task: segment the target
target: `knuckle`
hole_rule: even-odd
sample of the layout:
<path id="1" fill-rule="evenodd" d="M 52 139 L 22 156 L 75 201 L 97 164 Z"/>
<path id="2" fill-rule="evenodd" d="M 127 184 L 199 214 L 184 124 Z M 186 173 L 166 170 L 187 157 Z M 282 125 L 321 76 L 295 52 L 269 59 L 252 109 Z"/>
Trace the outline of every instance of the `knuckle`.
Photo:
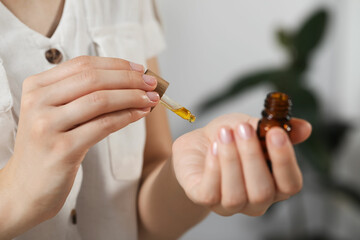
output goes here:
<path id="1" fill-rule="evenodd" d="M 127 124 L 129 124 L 138 120 L 142 118 L 143 117 L 145 112 L 140 112 L 136 110 L 126 110 L 128 115 L 128 119 Z"/>
<path id="2" fill-rule="evenodd" d="M 129 119 L 129 123 L 134 121 L 138 119 L 138 116 L 134 111 L 130 110 L 126 110 L 127 119 Z"/>
<path id="3" fill-rule="evenodd" d="M 21 107 L 24 109 L 29 109 L 34 106 L 37 101 L 37 99 L 36 95 L 31 93 L 27 93 L 22 96 L 21 103 Z"/>
<path id="4" fill-rule="evenodd" d="M 224 146 L 224 149 L 219 148 L 220 162 L 222 162 L 230 167 L 239 167 L 237 166 L 241 163 L 240 162 L 239 156 L 235 147 L 236 146 L 231 146 L 231 144 L 227 145 L 229 146 Z"/>
<path id="5" fill-rule="evenodd" d="M 217 206 L 213 207 L 211 207 L 211 210 L 218 214 L 218 215 L 226 217 L 232 216 L 238 213 L 239 212 L 235 212 L 226 210 L 221 207 Z"/>
<path id="6" fill-rule="evenodd" d="M 82 71 L 80 75 L 81 80 L 86 82 L 90 84 L 91 85 L 97 84 L 98 82 L 98 80 L 97 71 L 93 69 L 89 69 Z"/>
<path id="7" fill-rule="evenodd" d="M 46 116 L 41 116 L 36 119 L 35 124 L 33 124 L 32 133 L 36 136 L 43 136 L 47 133 L 48 133 L 51 128 L 51 121 L 50 117 Z"/>
<path id="8" fill-rule="evenodd" d="M 102 109 L 107 107 L 108 103 L 108 99 L 106 94 L 105 93 L 101 91 L 96 91 L 98 92 L 94 92 L 89 95 L 89 100 L 91 105 L 94 105 Z"/>
<path id="9" fill-rule="evenodd" d="M 288 183 L 284 188 L 283 186 L 282 192 L 285 194 L 290 195 L 294 195 L 300 192 L 303 186 L 303 184 L 302 180 L 298 181 L 297 181 L 290 184 Z"/>
<path id="10" fill-rule="evenodd" d="M 229 150 L 227 151 L 222 151 L 220 152 L 221 156 L 221 161 L 225 162 L 224 163 L 229 165 L 230 166 L 235 166 L 239 164 L 240 162 L 237 156 L 236 154 L 235 156 L 235 150 L 229 151 Z"/>
<path id="11" fill-rule="evenodd" d="M 259 159 L 260 156 L 262 156 L 262 152 L 258 149 L 253 147 L 246 147 L 244 150 L 246 156 L 243 159 L 243 161 L 252 161 L 254 159 Z"/>
<path id="12" fill-rule="evenodd" d="M 262 216 L 267 212 L 267 208 L 265 209 L 261 209 L 254 212 L 250 214 L 248 214 L 249 216 L 258 217 Z"/>
<path id="13" fill-rule="evenodd" d="M 35 83 L 36 79 L 36 77 L 34 76 L 30 76 L 26 78 L 23 82 L 22 86 L 23 90 L 27 90 L 27 89 L 31 88 L 31 86 Z"/>
<path id="14" fill-rule="evenodd" d="M 110 114 L 104 115 L 100 117 L 99 116 L 98 122 L 97 120 L 100 129 L 102 129 L 107 132 L 111 133 L 116 131 L 139 119 L 143 115 L 134 110 L 127 109 L 117 113 L 113 113 L 117 115 Z M 119 118 L 120 116 L 121 120 L 119 122 Z"/>
<path id="15" fill-rule="evenodd" d="M 137 87 L 142 84 L 138 84 L 143 82 L 142 78 L 142 74 L 138 72 L 132 71 L 127 71 L 127 75 L 129 83 L 130 86 L 135 88 L 136 87 Z"/>
<path id="16" fill-rule="evenodd" d="M 132 80 L 132 76 L 133 76 L 131 71 L 125 71 L 125 79 L 127 80 L 128 84 L 131 84 Z"/>
<path id="17" fill-rule="evenodd" d="M 123 65 L 124 62 L 128 62 L 120 58 L 113 58 L 111 57 L 106 59 L 110 62 L 111 65 L 119 67 L 124 68 Z M 130 65 L 128 68 L 130 69 Z"/>
<path id="18" fill-rule="evenodd" d="M 267 203 L 272 201 L 274 197 L 274 192 L 273 190 L 269 188 L 264 188 L 266 189 L 263 189 L 254 194 L 253 195 L 251 198 L 251 203 L 256 204 L 262 204 Z"/>
<path id="19" fill-rule="evenodd" d="M 231 209 L 238 210 L 243 208 L 246 204 L 246 198 L 245 198 L 241 196 L 237 196 L 233 195 L 223 199 L 222 204 L 225 209 Z"/>
<path id="20" fill-rule="evenodd" d="M 144 105 L 148 103 L 149 103 L 149 99 L 146 93 L 144 93 L 146 92 L 141 90 L 135 89 L 137 90 L 133 90 L 133 94 L 131 95 L 132 97 L 132 101 L 136 102 L 137 103 L 141 103 L 138 105 Z"/>
<path id="21" fill-rule="evenodd" d="M 135 72 L 131 71 L 124 71 L 124 75 L 123 77 L 124 81 L 129 88 L 135 88 L 137 87 L 136 74 Z"/>
<path id="22" fill-rule="evenodd" d="M 77 68 L 78 69 L 81 71 L 82 71 L 94 68 L 92 63 L 91 58 L 92 57 L 88 56 L 83 55 L 85 56 L 80 56 L 73 59 L 73 61 Z"/>
<path id="23" fill-rule="evenodd" d="M 114 131 L 114 126 L 112 118 L 108 115 L 103 115 L 105 116 L 101 116 L 98 120 L 99 121 L 97 121 L 100 128 L 101 129 L 106 130 L 104 131 L 110 132 Z"/>
<path id="24" fill-rule="evenodd" d="M 204 194 L 200 197 L 201 198 L 197 200 L 198 204 L 206 206 L 212 206 L 218 203 L 220 199 L 221 198 L 217 195 L 219 194 L 211 193 L 206 193 L 208 194 Z"/>
<path id="25" fill-rule="evenodd" d="M 292 164 L 292 160 L 291 162 L 290 158 L 284 157 L 283 156 L 281 157 L 273 158 L 272 160 L 276 166 L 276 167 L 281 168 L 290 168 Z"/>
<path id="26" fill-rule="evenodd" d="M 277 197 L 276 202 L 288 200 L 290 197 L 290 195 L 285 194 L 281 194 L 281 196 Z"/>

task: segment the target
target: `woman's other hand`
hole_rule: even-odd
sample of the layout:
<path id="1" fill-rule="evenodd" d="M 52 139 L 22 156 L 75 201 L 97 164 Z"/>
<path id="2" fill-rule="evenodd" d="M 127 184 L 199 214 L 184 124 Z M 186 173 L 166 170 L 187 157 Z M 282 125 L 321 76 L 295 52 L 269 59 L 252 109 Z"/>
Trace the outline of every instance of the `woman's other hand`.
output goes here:
<path id="1" fill-rule="evenodd" d="M 186 134 L 177 139 L 173 146 L 173 165 L 176 176 L 185 193 L 194 203 L 204 206 L 221 215 L 226 216 L 241 213 L 252 216 L 262 215 L 275 202 L 287 199 L 301 190 L 302 186 L 302 175 L 297 163 L 292 144 L 300 143 L 308 138 L 311 132 L 311 126 L 307 121 L 292 118 L 291 123 L 293 127 L 290 137 L 280 128 L 273 128 L 267 133 L 266 142 L 272 165 L 272 173 L 270 172 L 260 146 L 255 130 L 257 126 L 258 119 L 241 114 L 231 114 L 217 118 L 205 127 Z"/>

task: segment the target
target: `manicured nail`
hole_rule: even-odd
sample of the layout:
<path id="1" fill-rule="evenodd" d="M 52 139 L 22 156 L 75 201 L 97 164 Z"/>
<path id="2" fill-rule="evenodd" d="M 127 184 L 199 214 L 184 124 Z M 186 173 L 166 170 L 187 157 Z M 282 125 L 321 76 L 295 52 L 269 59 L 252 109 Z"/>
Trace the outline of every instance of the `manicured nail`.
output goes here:
<path id="1" fill-rule="evenodd" d="M 144 73 L 144 67 L 142 65 L 131 62 L 129 62 L 130 66 L 132 70 Z"/>
<path id="2" fill-rule="evenodd" d="M 234 139 L 231 131 L 229 130 L 231 129 L 225 128 L 221 128 L 220 130 L 219 137 L 222 143 L 227 144 L 231 143 Z"/>
<path id="3" fill-rule="evenodd" d="M 218 151 L 218 144 L 215 140 L 215 143 L 214 141 L 211 148 L 211 152 L 215 157 L 217 155 Z"/>
<path id="4" fill-rule="evenodd" d="M 152 86 L 156 85 L 157 81 L 155 77 L 147 75 L 144 74 L 143 76 L 144 82 L 148 85 Z"/>
<path id="5" fill-rule="evenodd" d="M 248 124 L 247 123 L 243 123 L 239 125 L 238 129 L 238 133 L 241 138 L 245 140 L 246 140 L 250 139 L 253 135 L 253 131 L 252 127 Z"/>
<path id="6" fill-rule="evenodd" d="M 155 102 L 159 100 L 160 98 L 158 93 L 156 92 L 146 92 L 147 95 L 150 100 L 150 101 Z"/>
<path id="7" fill-rule="evenodd" d="M 281 147 L 285 144 L 286 140 L 285 132 L 282 131 L 284 130 L 279 130 L 281 129 L 277 130 L 276 130 L 271 133 L 270 139 L 273 145 L 278 146 L 276 147 Z"/>

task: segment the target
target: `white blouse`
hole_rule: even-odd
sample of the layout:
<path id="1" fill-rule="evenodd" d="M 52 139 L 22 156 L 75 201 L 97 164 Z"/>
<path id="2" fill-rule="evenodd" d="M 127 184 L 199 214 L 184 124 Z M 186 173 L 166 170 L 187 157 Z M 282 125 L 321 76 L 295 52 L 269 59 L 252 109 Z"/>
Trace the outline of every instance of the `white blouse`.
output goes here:
<path id="1" fill-rule="evenodd" d="M 117 57 L 146 65 L 146 59 L 157 55 L 165 46 L 164 39 L 158 22 L 154 14 L 154 8 L 152 0 L 66 0 L 62 18 L 53 36 L 48 38 L 29 28 L 21 22 L 0 2 L 0 141 L 0 168 L 4 167 L 13 152 L 20 106 L 22 82 L 26 77 L 46 70 L 55 66 L 44 54 L 50 49 L 57 49 L 62 55 L 62 62 L 81 55 L 94 55 L 110 57 Z M 60 240 L 137 239 L 137 196 L 138 184 L 142 169 L 145 138 L 145 127 L 144 120 L 140 120 L 107 137 L 89 150 L 76 177 L 74 185 L 62 209 L 54 218 L 39 225 L 17 238 L 19 240 Z"/>

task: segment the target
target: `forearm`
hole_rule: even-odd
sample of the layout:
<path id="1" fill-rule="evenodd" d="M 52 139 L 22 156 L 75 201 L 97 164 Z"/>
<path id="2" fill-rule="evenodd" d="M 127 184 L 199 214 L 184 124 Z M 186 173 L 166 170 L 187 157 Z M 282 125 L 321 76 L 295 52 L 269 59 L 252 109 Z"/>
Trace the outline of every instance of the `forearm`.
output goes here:
<path id="1" fill-rule="evenodd" d="M 176 239 L 193 226 L 205 218 L 208 214 L 209 210 L 203 207 L 194 204 L 186 195 L 176 179 L 171 160 L 169 160 L 155 169 L 147 178 L 140 188 L 139 197 L 140 238 L 141 239 Z"/>

